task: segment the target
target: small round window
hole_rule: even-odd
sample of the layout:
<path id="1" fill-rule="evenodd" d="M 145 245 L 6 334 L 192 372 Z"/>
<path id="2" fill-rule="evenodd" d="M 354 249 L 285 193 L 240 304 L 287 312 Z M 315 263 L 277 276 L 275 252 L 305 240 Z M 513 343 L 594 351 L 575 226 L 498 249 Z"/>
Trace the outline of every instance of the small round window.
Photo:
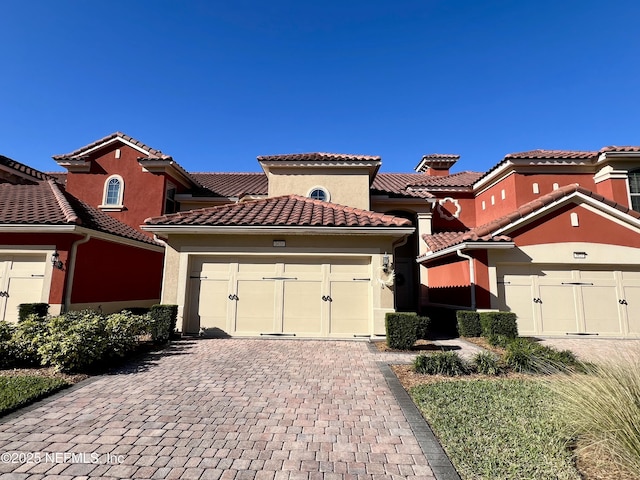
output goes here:
<path id="1" fill-rule="evenodd" d="M 327 190 L 321 187 L 315 187 L 309 192 L 308 197 L 315 200 L 326 201 L 324 202 L 329 201 L 329 194 Z"/>

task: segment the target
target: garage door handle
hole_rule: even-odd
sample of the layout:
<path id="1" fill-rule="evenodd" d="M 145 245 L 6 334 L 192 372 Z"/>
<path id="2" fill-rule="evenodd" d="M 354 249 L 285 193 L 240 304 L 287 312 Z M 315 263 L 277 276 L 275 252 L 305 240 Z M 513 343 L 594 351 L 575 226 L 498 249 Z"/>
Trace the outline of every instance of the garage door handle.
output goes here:
<path id="1" fill-rule="evenodd" d="M 239 300 L 238 296 L 234 294 L 231 294 L 227 297 L 231 300 Z"/>
<path id="2" fill-rule="evenodd" d="M 627 301 L 624 299 L 620 299 L 619 302 L 619 304 L 624 305 L 628 305 Z"/>
<path id="3" fill-rule="evenodd" d="M 541 304 L 542 302 L 543 301 L 539 298 L 534 298 L 533 301 L 534 303 L 538 303 Z"/>
<path id="4" fill-rule="evenodd" d="M 8 291 L 2 291 L 4 292 L 0 292 L 0 297 L 9 297 Z"/>
<path id="5" fill-rule="evenodd" d="M 323 301 L 327 301 L 332 302 L 332 298 L 329 296 L 322 296 L 322 299 Z"/>

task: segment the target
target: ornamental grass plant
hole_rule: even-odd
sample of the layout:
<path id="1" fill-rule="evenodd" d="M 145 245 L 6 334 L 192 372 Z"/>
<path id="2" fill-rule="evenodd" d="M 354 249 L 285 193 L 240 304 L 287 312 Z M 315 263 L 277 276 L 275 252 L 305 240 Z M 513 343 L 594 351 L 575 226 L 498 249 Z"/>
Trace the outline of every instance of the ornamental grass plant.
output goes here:
<path id="1" fill-rule="evenodd" d="M 615 462 L 623 472 L 627 472 L 633 478 L 640 478 L 640 351 L 634 355 L 606 360 L 585 366 L 586 373 L 570 373 L 566 378 L 549 382 L 549 386 L 558 398 L 558 406 L 568 423 L 569 433 L 576 438 L 580 449 L 591 452 L 599 451 Z"/>

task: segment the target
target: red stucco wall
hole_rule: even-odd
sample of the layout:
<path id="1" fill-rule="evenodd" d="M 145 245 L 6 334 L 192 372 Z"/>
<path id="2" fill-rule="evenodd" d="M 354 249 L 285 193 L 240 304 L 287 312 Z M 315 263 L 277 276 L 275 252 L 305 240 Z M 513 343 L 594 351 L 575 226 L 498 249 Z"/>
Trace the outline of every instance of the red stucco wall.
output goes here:
<path id="1" fill-rule="evenodd" d="M 569 242 L 584 242 L 619 245 L 640 248 L 640 237 L 627 228 L 612 221 L 608 218 L 589 210 L 574 203 L 569 203 L 532 223 L 510 234 L 518 246 L 541 244 Z M 571 227 L 570 215 L 574 212 L 578 214 L 579 227 Z"/>
<path id="2" fill-rule="evenodd" d="M 159 299 L 161 290 L 163 262 L 163 253 L 113 243 L 92 238 L 88 243 L 79 245 L 74 280 L 74 287 L 71 298 L 71 303 L 105 302 Z"/>
<path id="3" fill-rule="evenodd" d="M 629 201 L 628 181 L 624 179 L 609 179 L 596 184 L 596 192 L 605 197 L 614 201 L 619 204 L 630 208 Z"/>
<path id="4" fill-rule="evenodd" d="M 92 156 L 91 169 L 89 173 L 75 173 L 69 172 L 67 176 L 66 191 L 96 208 L 103 203 L 104 185 L 106 180 L 112 175 L 120 175 L 124 182 L 123 211 L 106 212 L 111 216 L 137 229 L 147 217 L 162 215 L 164 207 L 165 183 L 165 176 L 161 174 L 155 174 L 143 171 L 137 159 L 142 154 L 133 148 L 114 142 Z M 115 152 L 118 147 L 121 151 L 121 158 L 115 158 Z M 142 232 L 147 235 L 152 236 L 149 232 Z"/>

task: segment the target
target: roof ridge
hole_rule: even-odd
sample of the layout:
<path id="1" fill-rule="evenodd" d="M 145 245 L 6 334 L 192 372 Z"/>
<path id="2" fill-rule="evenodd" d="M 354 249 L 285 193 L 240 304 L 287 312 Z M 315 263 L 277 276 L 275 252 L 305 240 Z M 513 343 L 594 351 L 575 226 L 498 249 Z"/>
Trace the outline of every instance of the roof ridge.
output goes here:
<path id="1" fill-rule="evenodd" d="M 120 138 L 140 148 L 149 152 L 148 158 L 152 158 L 173 159 L 170 155 L 165 154 L 159 150 L 149 146 L 138 140 L 120 131 L 116 131 L 77 149 L 69 153 L 56 155 L 51 156 L 55 160 L 61 160 L 76 157 L 80 155 L 84 152 L 115 138 Z"/>
<path id="2" fill-rule="evenodd" d="M 69 202 L 58 187 L 54 180 L 48 178 L 47 182 L 54 196 L 66 219 L 67 223 L 81 224 L 81 220 L 71 206 Z"/>

